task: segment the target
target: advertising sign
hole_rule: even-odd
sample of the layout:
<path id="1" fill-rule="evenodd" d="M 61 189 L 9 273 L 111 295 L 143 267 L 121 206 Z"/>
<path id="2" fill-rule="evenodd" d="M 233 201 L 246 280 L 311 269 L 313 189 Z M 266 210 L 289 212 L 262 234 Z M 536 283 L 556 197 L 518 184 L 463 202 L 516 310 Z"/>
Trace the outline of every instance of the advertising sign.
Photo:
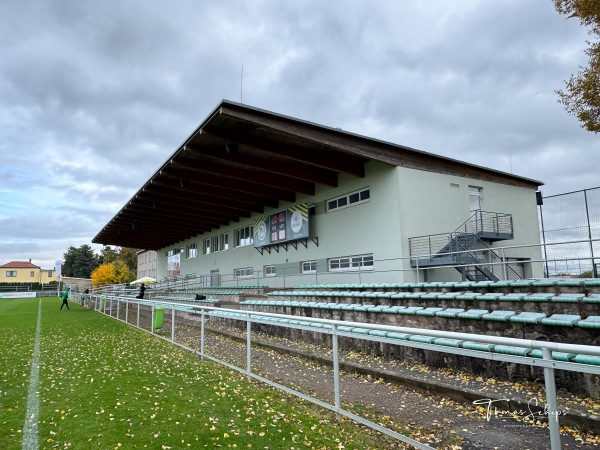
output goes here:
<path id="1" fill-rule="evenodd" d="M 309 221 L 308 206 L 305 202 L 266 216 L 259 217 L 254 223 L 253 227 L 254 233 L 253 239 L 255 247 L 262 247 L 268 245 L 292 241 L 297 239 L 304 238 L 309 236 Z"/>
<path id="2" fill-rule="evenodd" d="M 167 275 L 170 276 L 179 276 L 180 274 L 180 253 L 176 254 L 168 257 L 168 268 Z"/>
<path id="3" fill-rule="evenodd" d="M 55 263 L 55 272 L 56 276 L 59 281 L 61 280 L 61 267 L 62 261 L 60 260 L 56 260 Z"/>

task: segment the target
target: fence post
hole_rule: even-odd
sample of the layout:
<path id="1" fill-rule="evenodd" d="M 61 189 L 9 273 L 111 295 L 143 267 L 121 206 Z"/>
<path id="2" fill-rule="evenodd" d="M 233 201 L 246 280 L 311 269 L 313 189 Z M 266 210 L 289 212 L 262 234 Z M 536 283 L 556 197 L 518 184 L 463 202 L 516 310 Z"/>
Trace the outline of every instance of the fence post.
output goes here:
<path id="1" fill-rule="evenodd" d="M 171 311 L 172 311 L 171 316 L 171 340 L 173 344 L 175 341 L 175 318 L 176 312 L 175 308 L 172 308 Z"/>
<path id="2" fill-rule="evenodd" d="M 200 352 L 201 358 L 204 358 L 205 335 L 205 311 L 203 308 L 201 311 L 201 326 L 200 347 Z"/>
<path id="3" fill-rule="evenodd" d="M 120 298 L 117 298 L 117 308 L 116 317 L 118 321 L 120 317 Z"/>
<path id="4" fill-rule="evenodd" d="M 341 416 L 338 411 L 340 407 L 340 391 L 339 368 L 339 358 L 338 351 L 339 353 L 338 340 L 337 327 L 334 323 L 332 326 L 332 341 L 333 363 L 334 387 L 334 404 L 336 408 L 336 418 L 339 422 L 341 420 Z"/>
<path id="5" fill-rule="evenodd" d="M 140 326 L 140 303 L 138 300 L 137 305 L 137 328 L 141 327 Z"/>
<path id="6" fill-rule="evenodd" d="M 557 404 L 555 378 L 554 369 L 550 367 L 544 367 L 544 377 L 546 392 L 547 411 L 551 444 L 551 450 L 561 450 L 560 433 Z M 552 362 L 552 352 L 547 348 L 542 348 L 543 360 Z"/>
<path id="7" fill-rule="evenodd" d="M 113 301 L 113 297 L 110 298 L 109 314 L 111 317 L 112 315 L 112 309 Z"/>
<path id="8" fill-rule="evenodd" d="M 251 324 L 250 318 L 248 313 L 247 318 L 247 356 L 247 368 L 246 372 L 248 375 L 248 380 L 252 379 L 251 378 L 250 375 L 252 372 L 251 365 L 252 361 L 251 346 Z"/>
<path id="9" fill-rule="evenodd" d="M 127 298 L 125 301 L 126 305 L 125 320 L 126 323 L 128 323 L 128 306 L 129 302 Z"/>
<path id="10" fill-rule="evenodd" d="M 153 335 L 154 333 L 154 326 L 155 310 L 154 303 L 151 307 L 151 319 L 150 330 Z"/>

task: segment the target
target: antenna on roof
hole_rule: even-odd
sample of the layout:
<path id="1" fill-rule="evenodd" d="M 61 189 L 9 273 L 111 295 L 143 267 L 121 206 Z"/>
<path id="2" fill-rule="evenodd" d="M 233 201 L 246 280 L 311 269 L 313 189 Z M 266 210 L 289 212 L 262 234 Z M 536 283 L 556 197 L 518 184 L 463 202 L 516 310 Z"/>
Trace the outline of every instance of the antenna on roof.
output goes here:
<path id="1" fill-rule="evenodd" d="M 240 103 L 243 103 L 243 64 L 241 68 L 240 86 Z"/>

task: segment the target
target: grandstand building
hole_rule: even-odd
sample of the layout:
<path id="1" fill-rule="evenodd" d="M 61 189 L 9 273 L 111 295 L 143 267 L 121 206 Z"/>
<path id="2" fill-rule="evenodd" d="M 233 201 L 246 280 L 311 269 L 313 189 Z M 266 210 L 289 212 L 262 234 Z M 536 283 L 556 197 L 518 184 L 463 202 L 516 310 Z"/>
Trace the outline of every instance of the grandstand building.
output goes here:
<path id="1" fill-rule="evenodd" d="M 156 278 L 204 276 L 209 284 L 267 285 L 276 287 L 315 283 L 361 283 L 511 279 L 543 276 L 540 247 L 506 248 L 540 243 L 536 196 L 542 182 L 246 106 L 223 100 L 94 238 L 94 243 L 157 251 Z"/>

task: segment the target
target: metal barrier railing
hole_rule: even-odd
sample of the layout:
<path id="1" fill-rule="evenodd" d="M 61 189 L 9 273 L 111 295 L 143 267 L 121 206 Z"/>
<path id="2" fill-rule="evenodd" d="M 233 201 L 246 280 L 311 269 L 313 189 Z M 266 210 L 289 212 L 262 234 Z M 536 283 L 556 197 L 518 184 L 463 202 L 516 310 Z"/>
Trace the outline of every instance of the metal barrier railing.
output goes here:
<path id="1" fill-rule="evenodd" d="M 552 352 L 558 352 L 600 356 L 600 346 L 592 346 L 522 339 L 425 329 L 284 315 L 280 314 L 245 311 L 171 302 L 156 302 L 145 300 L 137 300 L 126 297 L 90 295 L 85 298 L 88 305 L 96 310 L 141 329 L 197 354 L 204 358 L 214 361 L 281 390 L 335 412 L 337 417 L 344 416 L 422 450 L 433 447 L 398 433 L 341 407 L 339 351 L 338 338 L 344 337 L 410 347 L 483 359 L 513 363 L 543 368 L 546 393 L 546 411 L 548 418 L 551 450 L 561 450 L 559 416 L 554 373 L 556 369 L 600 375 L 600 366 L 553 360 Z M 252 369 L 252 323 L 305 330 L 331 335 L 333 355 L 334 403 L 328 403 L 255 373 Z M 241 367 L 205 353 L 205 338 L 206 320 L 211 317 L 221 317 L 246 323 L 246 367 Z M 420 335 L 441 338 L 471 341 L 541 350 L 543 357 L 539 358 L 478 351 L 413 341 L 401 340 L 367 334 L 359 334 L 340 330 L 340 327 L 356 327 L 364 329 Z M 175 335 L 176 311 L 193 312 L 200 315 L 200 351 L 176 341 Z M 171 339 L 155 333 L 154 327 L 156 306 L 171 310 Z M 140 327 L 140 307 L 151 308 L 151 321 L 149 330 Z M 130 323 L 128 315 L 131 304 L 137 308 L 136 324 Z M 300 319 L 303 324 L 276 321 L 272 319 Z M 120 317 L 121 304 L 125 305 L 125 317 Z M 331 328 L 318 328 L 310 325 L 314 323 L 328 326 Z M 113 307 L 116 312 L 113 316 Z"/>

